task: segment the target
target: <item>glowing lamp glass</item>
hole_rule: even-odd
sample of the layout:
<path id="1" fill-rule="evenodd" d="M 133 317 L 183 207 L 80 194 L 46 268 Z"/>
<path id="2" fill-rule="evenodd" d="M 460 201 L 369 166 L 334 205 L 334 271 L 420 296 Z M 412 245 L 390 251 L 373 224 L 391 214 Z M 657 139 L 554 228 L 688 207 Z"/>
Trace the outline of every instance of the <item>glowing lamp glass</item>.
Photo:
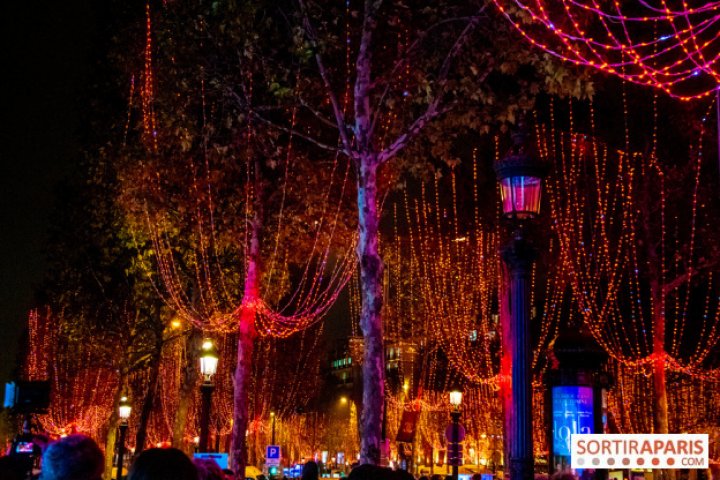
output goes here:
<path id="1" fill-rule="evenodd" d="M 214 344 L 209 340 L 204 340 L 202 346 L 202 351 L 200 357 L 200 370 L 202 375 L 207 379 L 215 375 L 217 368 L 219 358 Z"/>
<path id="2" fill-rule="evenodd" d="M 124 396 L 121 398 L 118 409 L 119 418 L 122 420 L 126 420 L 130 417 L 132 408 L 128 398 Z"/>
<path id="3" fill-rule="evenodd" d="M 542 179 L 538 177 L 528 176 L 514 176 L 505 178 L 500 181 L 503 212 L 505 216 L 520 219 L 532 218 L 538 215 L 540 211 L 542 184 Z"/>
<path id="4" fill-rule="evenodd" d="M 452 391 L 449 393 L 450 403 L 453 407 L 457 408 L 461 405 L 462 401 L 462 392 L 455 390 L 457 391 Z"/>

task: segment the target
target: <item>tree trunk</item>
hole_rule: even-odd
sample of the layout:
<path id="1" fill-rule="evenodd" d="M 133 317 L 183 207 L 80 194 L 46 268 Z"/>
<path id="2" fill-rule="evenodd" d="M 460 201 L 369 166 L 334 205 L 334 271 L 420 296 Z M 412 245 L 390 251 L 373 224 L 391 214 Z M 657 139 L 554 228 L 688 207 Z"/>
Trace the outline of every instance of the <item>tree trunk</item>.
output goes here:
<path id="1" fill-rule="evenodd" d="M 668 406 L 666 378 L 665 360 L 666 354 L 664 347 L 665 320 L 662 315 L 656 315 L 654 326 L 653 353 L 654 358 L 653 367 L 653 380 L 655 395 L 656 410 L 654 422 L 655 433 L 669 433 Z"/>
<path id="2" fill-rule="evenodd" d="M 378 251 L 379 216 L 377 208 L 377 172 L 378 164 L 376 155 L 366 154 L 361 157 L 359 164 L 358 187 L 359 239 L 357 251 L 360 267 L 362 304 L 360 324 L 364 339 L 364 351 L 362 368 L 363 386 L 363 407 L 361 417 L 361 446 L 360 463 L 379 464 L 384 394 L 384 362 L 383 329 L 381 313 L 383 302 L 383 263 Z"/>
<path id="3" fill-rule="evenodd" d="M 654 433 L 669 434 L 668 403 L 666 377 L 666 355 L 665 346 L 666 330 L 664 285 L 659 281 L 658 265 L 661 261 L 653 251 L 651 255 L 651 273 L 653 277 L 650 284 L 653 307 L 653 365 L 652 373 L 655 402 Z M 658 470 L 660 480 L 675 480 L 675 469 Z"/>
<path id="4" fill-rule="evenodd" d="M 666 354 L 664 346 L 665 332 L 665 315 L 657 308 L 661 305 L 655 304 L 656 312 L 653 319 L 653 354 L 654 358 L 653 367 L 653 380 L 655 399 L 654 434 L 660 433 L 665 434 L 669 433 L 668 403 L 666 377 Z M 675 470 L 670 469 L 658 470 L 660 479 L 671 480 L 676 479 Z"/>
<path id="5" fill-rule="evenodd" d="M 148 384 L 146 392 L 144 397 L 136 435 L 135 452 L 136 456 L 144 450 L 147 437 L 147 429 L 150 417 L 155 401 L 161 359 L 162 343 L 161 339 L 155 347 L 155 351 L 151 359 Z"/>
<path id="6" fill-rule="evenodd" d="M 247 256 L 247 265 L 243 300 L 239 313 L 239 331 L 237 355 L 237 362 L 234 377 L 234 386 L 233 407 L 234 411 L 232 437 L 232 468 L 237 479 L 245 480 L 245 469 L 248 458 L 246 433 L 249 421 L 249 391 L 251 386 L 252 366 L 254 347 L 254 343 L 257 336 L 256 323 L 256 312 L 259 299 L 261 258 L 260 257 L 260 241 L 263 223 L 262 198 L 262 188 L 260 166 L 256 160 L 255 171 L 256 195 L 254 205 L 254 215 L 251 224 L 250 243 Z"/>
<path id="7" fill-rule="evenodd" d="M 202 339 L 202 332 L 194 327 L 190 334 L 186 339 L 186 358 L 182 373 L 177 410 L 173 427 L 173 435 L 172 442 L 173 446 L 187 452 L 188 446 L 184 441 L 188 413 L 190 402 L 193 397 L 199 374 L 199 356 L 200 346 Z"/>

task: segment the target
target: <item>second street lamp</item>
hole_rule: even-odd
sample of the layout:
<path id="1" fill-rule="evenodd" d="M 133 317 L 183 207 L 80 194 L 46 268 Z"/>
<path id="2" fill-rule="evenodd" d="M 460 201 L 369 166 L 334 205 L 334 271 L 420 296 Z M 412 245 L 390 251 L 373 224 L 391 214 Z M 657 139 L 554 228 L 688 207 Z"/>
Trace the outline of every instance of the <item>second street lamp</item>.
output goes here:
<path id="1" fill-rule="evenodd" d="M 117 451 L 118 449 L 117 472 L 116 479 L 121 480 L 122 475 L 125 447 L 125 443 L 128 426 L 128 422 L 131 412 L 131 404 L 127 396 L 122 396 L 118 406 L 118 415 L 120 420 L 119 429 L 119 437 Z"/>
<path id="2" fill-rule="evenodd" d="M 500 185 L 504 217 L 511 223 L 512 236 L 502 250 L 502 256 L 510 271 L 510 303 L 512 340 L 510 345 L 512 361 L 512 406 L 511 411 L 513 428 L 510 432 L 510 475 L 513 480 L 532 480 L 534 476 L 533 441 L 532 436 L 532 388 L 531 361 L 532 357 L 529 325 L 531 312 L 529 296 L 530 275 L 533 262 L 537 254 L 535 248 L 525 239 L 525 223 L 539 214 L 543 178 L 547 167 L 535 159 L 527 152 L 526 137 L 520 125 L 520 132 L 513 135 L 513 147 L 509 153 L 495 164 L 495 169 Z"/>
<path id="3" fill-rule="evenodd" d="M 451 418 L 452 422 L 446 435 L 449 445 L 449 462 L 452 467 L 452 476 L 453 480 L 458 480 L 459 476 L 459 466 L 462 461 L 462 452 L 461 443 L 465 435 L 464 429 L 459 423 L 461 415 L 460 407 L 462 402 L 462 392 L 455 390 L 449 393 L 450 404 L 454 408 L 451 412 Z"/>
<path id="4" fill-rule="evenodd" d="M 208 443 L 210 414 L 212 393 L 215 387 L 211 379 L 215 375 L 219 358 L 216 347 L 211 340 L 205 339 L 202 344 L 202 350 L 200 358 L 200 369 L 203 376 L 203 381 L 201 388 L 202 403 L 200 433 L 198 448 L 199 452 L 206 452 Z"/>

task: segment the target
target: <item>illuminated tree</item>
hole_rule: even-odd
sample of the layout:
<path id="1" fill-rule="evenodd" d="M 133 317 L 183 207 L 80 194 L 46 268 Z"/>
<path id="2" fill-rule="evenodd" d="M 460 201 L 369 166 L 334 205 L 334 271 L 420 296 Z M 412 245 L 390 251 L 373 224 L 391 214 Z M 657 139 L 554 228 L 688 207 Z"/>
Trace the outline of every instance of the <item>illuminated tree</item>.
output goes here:
<path id="1" fill-rule="evenodd" d="M 48 257 L 49 266 L 40 297 L 50 308 L 46 321 L 58 325 L 51 325 L 59 344 L 52 347 L 48 354 L 58 356 L 52 378 L 58 385 L 71 390 L 57 392 L 56 398 L 61 401 L 72 401 L 74 389 L 85 389 L 98 381 L 97 375 L 103 374 L 104 383 L 110 390 L 97 389 L 108 403 L 100 425 L 92 425 L 93 432 L 104 432 L 106 448 L 112 448 L 118 419 L 116 406 L 131 377 L 147 368 L 156 369 L 165 332 L 162 316 L 162 302 L 157 298 L 151 285 L 140 273 L 135 261 L 138 252 L 132 242 L 129 231 L 117 204 L 118 185 L 114 165 L 106 149 L 88 156 L 82 165 L 84 171 L 68 182 L 59 193 L 58 204 L 50 230 Z M 72 422 L 79 412 L 66 410 L 58 420 Z M 140 402 L 152 404 L 151 387 Z M 64 425 L 56 425 L 52 430 L 58 431 Z M 96 370 L 90 369 L 83 371 L 91 364 Z"/>
<path id="2" fill-rule="evenodd" d="M 236 47 L 249 41 L 246 22 L 257 7 L 228 5 L 168 6 L 155 15 L 147 8 L 144 61 L 140 72 L 132 77 L 128 127 L 124 144 L 122 203 L 134 229 L 136 243 L 147 255 L 139 258 L 163 300 L 185 324 L 195 327 L 189 340 L 174 435 L 175 442 L 182 441 L 190 399 L 197 374 L 193 351 L 200 331 L 237 332 L 233 442 L 235 469 L 241 471 L 245 464 L 245 433 L 249 420 L 253 352 L 259 336 L 287 337 L 322 320 L 354 269 L 352 254 L 353 221 L 347 221 L 345 196 L 349 166 L 336 157 L 310 158 L 315 153 L 296 146 L 292 135 L 271 131 L 251 120 L 248 107 L 238 108 L 224 86 L 227 78 L 238 79 L 259 98 L 278 93 L 252 84 L 253 55 L 237 63 Z M 175 36 L 179 25 L 188 36 Z M 179 66 L 175 58 L 193 59 Z"/>
<path id="3" fill-rule="evenodd" d="M 718 250 L 710 239 L 714 237 L 714 215 L 709 203 L 714 200 L 701 187 L 703 137 L 695 143 L 686 158 L 661 161 L 657 156 L 657 142 L 645 153 L 613 149 L 589 135 L 575 132 L 553 133 L 547 135 L 540 149 L 556 159 L 555 177 L 550 183 L 551 204 L 564 262 L 570 272 L 574 294 L 584 321 L 598 342 L 622 368 L 651 376 L 652 380 L 652 420 L 645 427 L 661 433 L 684 428 L 677 422 L 673 425 L 668 397 L 668 374 L 677 379 L 678 374 L 696 376 L 698 382 L 717 371 L 716 361 L 720 317 L 715 276 L 718 266 Z M 632 401 L 649 402 L 647 391 Z"/>
<path id="4" fill-rule="evenodd" d="M 302 75 L 294 82 L 294 68 L 282 62 L 277 47 L 257 46 L 266 63 L 267 77 L 293 92 L 297 89 L 303 114 L 295 125 L 257 108 L 253 113 L 256 118 L 326 151 L 339 152 L 352 161 L 357 179 L 357 209 L 359 232 L 357 255 L 360 272 L 360 327 L 364 336 L 363 381 L 363 405 L 361 417 L 361 463 L 379 463 L 384 389 L 382 295 L 383 263 L 378 246 L 381 202 L 386 184 L 398 178 L 397 172 L 409 164 L 414 171 L 423 171 L 417 158 L 424 155 L 438 162 L 456 162 L 457 154 L 452 150 L 465 141 L 467 132 L 481 132 L 497 120 L 513 120 L 517 110 L 530 107 L 535 94 L 542 89 L 585 96 L 592 88 L 574 75 L 559 75 L 547 60 L 518 48 L 505 33 L 503 23 L 489 13 L 484 2 L 442 2 L 418 9 L 399 1 L 391 4 L 368 0 L 361 5 L 347 1 L 344 9 L 299 0 L 297 9 L 291 8 L 292 38 L 284 40 L 293 47 L 293 61 L 314 72 L 313 76 Z M 237 88 L 240 105 L 250 102 Z M 275 102 L 288 109 L 288 101 Z"/>

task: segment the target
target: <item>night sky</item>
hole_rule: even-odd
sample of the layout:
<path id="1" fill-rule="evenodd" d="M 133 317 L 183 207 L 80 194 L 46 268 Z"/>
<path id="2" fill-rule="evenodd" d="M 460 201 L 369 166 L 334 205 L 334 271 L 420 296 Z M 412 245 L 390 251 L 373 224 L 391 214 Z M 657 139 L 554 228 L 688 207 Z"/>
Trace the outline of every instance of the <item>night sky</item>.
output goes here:
<path id="1" fill-rule="evenodd" d="M 97 43 L 102 31 L 102 12 L 97 11 L 104 2 L 85 0 L 71 0 L 60 2 L 2 2 L 1 12 L 3 91 L 2 122 L 0 130 L 0 164 L 2 168 L 0 196 L 0 321 L 0 381 L 6 382 L 12 373 L 28 310 L 34 306 L 34 288 L 42 281 L 45 225 L 53 202 L 53 191 L 63 177 L 71 171 L 81 156 L 82 139 L 87 128 L 85 120 L 90 109 L 90 93 L 97 82 L 98 62 Z"/>

